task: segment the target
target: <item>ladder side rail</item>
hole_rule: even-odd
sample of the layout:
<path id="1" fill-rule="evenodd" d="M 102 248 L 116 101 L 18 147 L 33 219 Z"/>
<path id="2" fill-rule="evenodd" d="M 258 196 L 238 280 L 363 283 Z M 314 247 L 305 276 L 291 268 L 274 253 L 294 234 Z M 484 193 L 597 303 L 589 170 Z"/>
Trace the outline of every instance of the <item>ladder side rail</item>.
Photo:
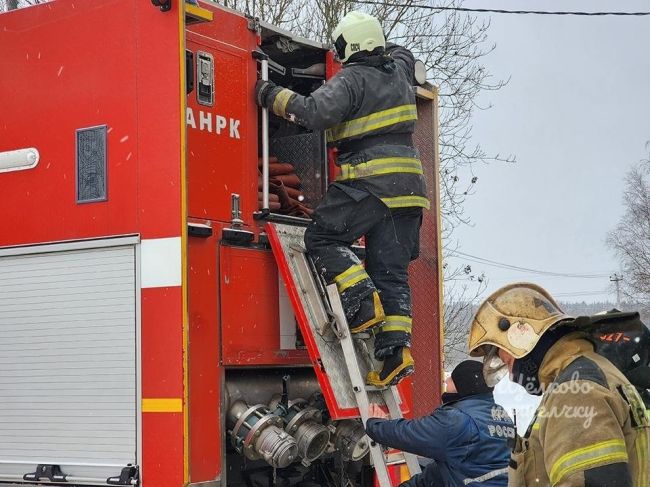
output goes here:
<path id="1" fill-rule="evenodd" d="M 333 284 L 326 287 L 333 314 L 339 325 L 340 336 L 340 340 L 353 389 L 362 421 L 365 426 L 369 418 L 370 406 L 370 402 L 367 394 L 365 382 L 358 364 L 358 360 L 352 337 L 349 331 L 336 285 Z M 385 458 L 380 445 L 370 439 L 370 452 L 380 486 L 381 487 L 393 487 L 388 471 Z"/>

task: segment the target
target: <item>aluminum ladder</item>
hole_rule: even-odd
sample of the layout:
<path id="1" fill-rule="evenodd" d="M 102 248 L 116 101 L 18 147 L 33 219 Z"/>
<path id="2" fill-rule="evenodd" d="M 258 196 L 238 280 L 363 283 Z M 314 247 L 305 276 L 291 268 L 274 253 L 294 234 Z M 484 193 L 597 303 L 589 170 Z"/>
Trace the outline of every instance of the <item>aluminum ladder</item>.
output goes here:
<path id="1" fill-rule="evenodd" d="M 336 333 L 339 337 L 345 359 L 345 363 L 350 379 L 361 418 L 364 426 L 369 418 L 370 408 L 369 391 L 380 391 L 388 409 L 389 419 L 395 419 L 404 418 L 399 404 L 397 388 L 393 386 L 379 389 L 366 383 L 359 365 L 359 358 L 353 340 L 368 338 L 369 334 L 350 334 L 336 284 L 331 284 L 326 288 L 330 311 L 335 321 Z M 373 441 L 369 441 L 370 453 L 380 487 L 393 487 L 388 471 L 388 467 L 384 453 L 381 446 Z M 404 457 L 411 476 L 418 475 L 421 471 L 416 455 L 407 452 L 403 452 Z"/>

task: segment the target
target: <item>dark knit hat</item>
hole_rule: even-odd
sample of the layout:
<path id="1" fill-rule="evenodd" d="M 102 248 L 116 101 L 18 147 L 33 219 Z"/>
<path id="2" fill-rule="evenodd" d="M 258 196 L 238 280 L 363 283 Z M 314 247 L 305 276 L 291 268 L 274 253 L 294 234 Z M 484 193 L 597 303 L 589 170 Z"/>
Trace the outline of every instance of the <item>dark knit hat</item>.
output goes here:
<path id="1" fill-rule="evenodd" d="M 493 391 L 494 387 L 487 387 L 483 374 L 483 366 L 482 362 L 471 360 L 465 360 L 456 366 L 452 372 L 451 375 L 458 394 L 461 396 L 465 396 L 488 393 Z"/>

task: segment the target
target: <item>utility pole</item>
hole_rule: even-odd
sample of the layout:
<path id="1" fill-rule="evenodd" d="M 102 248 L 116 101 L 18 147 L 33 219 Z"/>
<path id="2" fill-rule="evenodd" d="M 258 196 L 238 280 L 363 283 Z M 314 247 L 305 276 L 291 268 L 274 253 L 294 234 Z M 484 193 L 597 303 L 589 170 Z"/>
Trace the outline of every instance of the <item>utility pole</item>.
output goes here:
<path id="1" fill-rule="evenodd" d="M 616 293 L 617 297 L 616 306 L 619 311 L 620 311 L 621 302 L 620 287 L 620 283 L 623 279 L 624 278 L 620 275 L 614 272 L 614 274 L 610 276 L 609 280 L 615 283 L 616 287 Z"/>

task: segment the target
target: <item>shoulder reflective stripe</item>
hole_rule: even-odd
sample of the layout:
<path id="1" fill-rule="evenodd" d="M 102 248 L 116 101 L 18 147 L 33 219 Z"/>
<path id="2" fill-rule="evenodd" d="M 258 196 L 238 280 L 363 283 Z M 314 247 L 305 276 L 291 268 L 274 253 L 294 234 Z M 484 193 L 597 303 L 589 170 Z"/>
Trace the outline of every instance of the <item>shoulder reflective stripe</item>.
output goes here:
<path id="1" fill-rule="evenodd" d="M 285 88 L 278 93 L 275 98 L 273 102 L 272 110 L 276 115 L 281 116 L 286 118 L 286 107 L 290 99 L 295 93 L 291 90 Z"/>
<path id="2" fill-rule="evenodd" d="M 617 439 L 596 443 L 584 448 L 574 450 L 560 457 L 553 465 L 550 471 L 549 476 L 552 486 L 558 483 L 567 476 L 579 471 L 585 470 L 607 464 L 621 462 L 628 462 L 628 457 L 626 447 L 624 440 Z"/>
<path id="3" fill-rule="evenodd" d="M 380 327 L 381 332 L 398 331 L 402 331 L 407 333 L 411 333 L 412 327 L 412 318 L 407 316 L 393 315 L 389 315 L 385 317 L 384 322 Z"/>
<path id="4" fill-rule="evenodd" d="M 637 459 L 637 478 L 634 485 L 637 487 L 649 487 L 650 465 L 650 459 L 648 456 L 648 444 L 650 432 L 650 428 L 641 428 L 637 430 L 639 432 L 635 442 L 636 455 Z"/>
<path id="5" fill-rule="evenodd" d="M 362 134 L 388 126 L 403 122 L 412 121 L 417 120 L 417 108 L 415 104 L 407 104 L 373 113 L 369 115 L 348 121 L 337 125 L 327 130 L 327 138 L 328 142 L 334 142 L 346 138 Z"/>
<path id="6" fill-rule="evenodd" d="M 406 157 L 390 157 L 386 158 L 373 159 L 357 165 L 346 164 L 340 165 L 341 173 L 335 180 L 342 181 L 385 174 L 396 173 L 408 173 L 423 174 L 422 164 L 419 159 Z"/>
<path id="7" fill-rule="evenodd" d="M 540 424 L 539 422 L 535 422 L 532 426 L 532 430 L 535 431 L 540 429 Z"/>
<path id="8" fill-rule="evenodd" d="M 431 206 L 430 205 L 428 199 L 424 197 L 418 196 L 400 196 L 396 197 L 391 197 L 381 198 L 382 202 L 383 202 L 390 208 L 417 207 L 423 207 L 427 209 Z"/>
<path id="9" fill-rule="evenodd" d="M 463 482 L 466 486 L 471 483 L 480 483 L 485 481 L 490 480 L 500 475 L 508 474 L 508 467 L 505 468 L 491 471 L 481 476 L 474 478 L 465 478 Z"/>
<path id="10" fill-rule="evenodd" d="M 357 283 L 365 279 L 369 279 L 369 277 L 362 265 L 354 265 L 349 268 L 345 271 L 334 278 L 339 292 L 342 292 Z"/>

